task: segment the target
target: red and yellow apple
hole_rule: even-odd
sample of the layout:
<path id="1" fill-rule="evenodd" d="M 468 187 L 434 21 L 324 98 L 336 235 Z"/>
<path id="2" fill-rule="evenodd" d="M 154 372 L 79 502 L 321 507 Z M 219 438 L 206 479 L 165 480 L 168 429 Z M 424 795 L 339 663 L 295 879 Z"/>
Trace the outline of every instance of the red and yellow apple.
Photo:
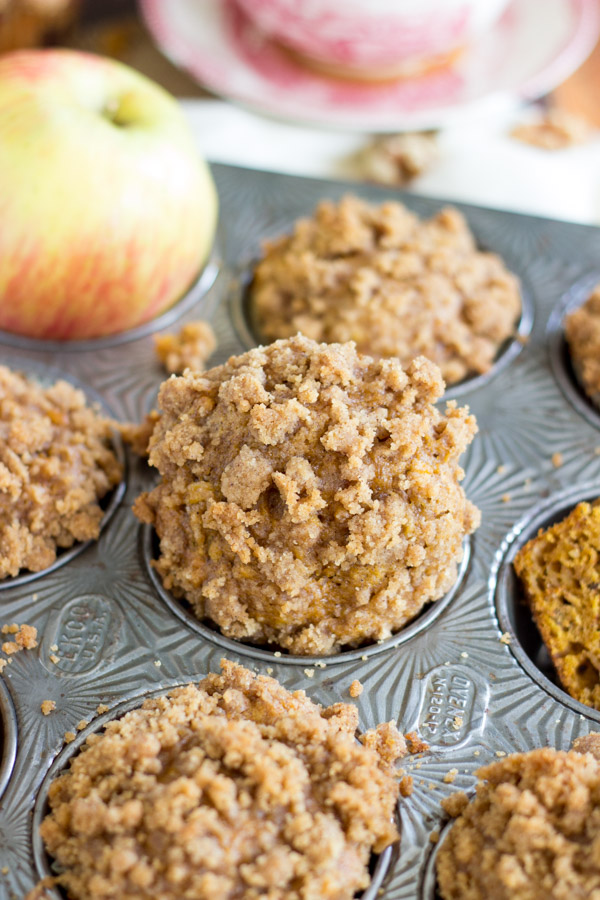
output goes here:
<path id="1" fill-rule="evenodd" d="M 176 101 L 158 85 L 122 64 L 104 58 L 68 50 L 15 51 L 0 58 L 0 329 L 37 338 L 78 339 L 114 334 L 147 321 L 172 305 L 190 286 L 205 263 L 213 241 L 217 215 L 217 195 L 208 167 L 199 157 L 183 115 Z"/>

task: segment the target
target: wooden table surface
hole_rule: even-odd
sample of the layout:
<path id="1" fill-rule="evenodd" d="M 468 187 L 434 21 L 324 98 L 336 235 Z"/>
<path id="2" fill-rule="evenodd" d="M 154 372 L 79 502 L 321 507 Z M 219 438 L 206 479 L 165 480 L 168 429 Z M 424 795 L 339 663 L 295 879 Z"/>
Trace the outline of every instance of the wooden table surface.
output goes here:
<path id="1" fill-rule="evenodd" d="M 212 96 L 200 87 L 194 80 L 168 61 L 157 48 L 140 18 L 134 15 L 125 15 L 106 20 L 101 19 L 90 24 L 83 23 L 66 43 L 70 46 L 113 57 L 125 62 L 156 81 L 176 96 L 188 98 L 197 97 L 204 98 Z"/>
<path id="2" fill-rule="evenodd" d="M 574 74 L 554 91 L 553 96 L 557 104 L 587 119 L 593 124 L 600 127 L 600 40 L 591 55 Z"/>

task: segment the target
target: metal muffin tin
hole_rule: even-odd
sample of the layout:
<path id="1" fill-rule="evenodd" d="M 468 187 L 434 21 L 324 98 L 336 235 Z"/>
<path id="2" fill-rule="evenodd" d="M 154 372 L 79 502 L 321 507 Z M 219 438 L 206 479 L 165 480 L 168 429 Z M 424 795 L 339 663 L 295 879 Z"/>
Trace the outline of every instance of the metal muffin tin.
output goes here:
<path id="1" fill-rule="evenodd" d="M 223 655 L 262 673 L 269 672 L 289 689 L 303 689 L 322 705 L 349 699 L 348 686 L 358 677 L 365 689 L 356 701 L 362 730 L 393 718 L 404 732 L 416 730 L 431 750 L 401 763 L 415 781 L 412 796 L 400 802 L 401 844 L 382 859 L 375 880 L 364 897 L 382 896 L 391 900 L 431 900 L 435 895 L 432 835 L 445 825 L 440 801 L 457 789 L 473 790 L 475 769 L 501 755 L 546 745 L 567 749 L 575 737 L 599 728 L 600 714 L 571 700 L 556 683 L 526 624 L 509 563 L 516 548 L 540 526 L 567 512 L 578 500 L 600 494 L 600 416 L 582 395 L 565 360 L 561 326 L 565 308 L 582 301 L 595 282 L 600 249 L 600 229 L 454 203 L 463 211 L 480 245 L 500 254 L 523 282 L 525 306 L 520 341 L 507 347 L 491 373 L 448 390 L 445 399 L 456 397 L 476 414 L 480 429 L 464 458 L 466 493 L 482 510 L 482 525 L 470 540 L 457 587 L 396 637 L 381 644 L 320 659 L 295 658 L 232 641 L 190 618 L 185 606 L 167 595 L 151 571 L 152 533 L 137 522 L 130 509 L 135 497 L 154 482 L 156 473 L 128 452 L 125 484 L 113 494 L 99 541 L 82 547 L 50 571 L 0 584 L 1 623 L 30 623 L 38 627 L 38 649 L 16 653 L 0 681 L 0 898 L 22 898 L 49 869 L 36 829 L 44 812 L 48 773 L 58 773 L 90 731 L 146 697 L 218 670 Z M 310 214 L 319 200 L 352 192 L 376 202 L 395 197 L 424 217 L 433 214 L 445 203 L 379 187 L 299 178 L 214 165 L 221 206 L 217 254 L 191 294 L 160 320 L 116 338 L 65 345 L 36 342 L 0 333 L 0 362 L 40 378 L 55 378 L 56 370 L 82 386 L 123 421 L 139 421 L 152 408 L 165 375 L 155 357 L 151 332 L 196 318 L 211 318 L 219 341 L 213 364 L 245 350 L 244 292 L 262 240 L 289 230 L 297 216 Z M 91 723 L 63 750 L 64 734 L 83 722 Z M 56 710 L 44 717 L 39 706 L 46 698 L 56 702 Z M 443 780 L 451 768 L 457 771 L 452 784 Z M 107 704 L 109 712 L 97 717 L 97 705 Z M 553 454 L 561 454 L 562 465 L 553 465 Z M 54 644 L 59 662 L 51 662 Z"/>

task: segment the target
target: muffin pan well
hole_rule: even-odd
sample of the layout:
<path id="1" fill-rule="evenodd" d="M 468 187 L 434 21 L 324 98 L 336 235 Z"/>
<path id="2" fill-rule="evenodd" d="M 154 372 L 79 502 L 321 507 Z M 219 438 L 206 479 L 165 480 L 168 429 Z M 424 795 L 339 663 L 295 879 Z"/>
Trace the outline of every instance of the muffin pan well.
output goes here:
<path id="1" fill-rule="evenodd" d="M 455 397 L 461 397 L 468 392 L 484 386 L 515 359 L 528 341 L 533 325 L 534 307 L 530 290 L 525 275 L 521 273 L 521 313 L 516 326 L 514 335 L 503 342 L 489 371 L 479 375 L 473 374 L 448 387 L 448 393 Z M 253 270 L 259 258 L 255 257 L 243 267 L 238 278 L 233 283 L 228 301 L 232 323 L 243 349 L 248 350 L 264 342 L 261 337 L 260 330 L 254 320 L 252 300 L 252 284 Z"/>
<path id="2" fill-rule="evenodd" d="M 32 814 L 32 845 L 35 868 L 39 879 L 50 878 L 56 873 L 52 860 L 49 856 L 39 833 L 40 824 L 49 812 L 48 791 L 53 780 L 68 770 L 71 761 L 90 735 L 100 732 L 108 722 L 119 718 L 128 712 L 142 705 L 144 700 L 163 694 L 165 690 L 154 690 L 133 698 L 96 717 L 92 723 L 78 733 L 72 742 L 66 745 L 49 768 L 38 792 Z M 397 854 L 397 845 L 390 845 L 378 854 L 372 853 L 369 865 L 370 885 L 359 895 L 362 900 L 376 900 L 378 893 Z M 68 896 L 62 887 L 46 888 L 46 896 L 61 900 Z M 394 821 L 400 832 L 400 820 L 397 814 Z M 2 694 L 0 690 L 0 711 L 2 708 Z M 174 682 L 171 687 L 176 687 Z"/>
<path id="3" fill-rule="evenodd" d="M 541 529 L 545 531 L 554 524 L 565 519 L 579 502 L 595 502 L 600 494 L 600 482 L 589 484 L 581 484 L 553 494 L 516 525 L 505 539 L 492 570 L 490 585 L 495 587 L 495 597 L 500 624 L 510 639 L 510 649 L 535 683 L 544 687 L 549 694 L 581 715 L 586 715 L 594 719 L 600 729 L 600 710 L 590 709 L 569 695 L 561 685 L 551 659 L 534 622 L 512 563 L 516 555 L 528 541 L 535 537 Z"/>
<path id="4" fill-rule="evenodd" d="M 17 729 L 17 722 L 14 708 L 11 697 L 5 684 L 0 681 L 0 799 L 11 776 L 16 755 Z"/>
<path id="5" fill-rule="evenodd" d="M 7 713 L 0 699 L 3 727 L 3 758 L 0 781 L 7 781 L 0 806 L 0 900 L 25 896 L 47 868 L 36 832 L 45 799 L 44 777 L 66 763 L 88 730 L 61 752 L 65 733 L 88 721 L 90 731 L 148 693 L 163 691 L 216 670 L 223 656 L 277 678 L 288 689 L 303 689 L 318 703 L 350 702 L 349 685 L 358 678 L 365 689 L 355 701 L 362 730 L 393 718 L 405 733 L 416 729 L 430 751 L 402 760 L 402 767 L 413 779 L 413 794 L 399 803 L 402 840 L 376 890 L 392 900 L 422 898 L 432 834 L 446 821 L 439 801 L 457 789 L 471 791 L 476 769 L 503 753 L 550 745 L 565 750 L 575 737 L 598 729 L 599 714 L 572 701 L 549 678 L 542 658 L 531 649 L 507 576 L 506 601 L 497 599 L 513 544 L 581 498 L 600 493 L 599 424 L 567 396 L 553 357 L 552 313 L 595 268 L 600 254 L 600 229 L 458 204 L 481 246 L 499 253 L 523 282 L 526 318 L 520 342 L 511 345 L 489 375 L 448 389 L 446 396 L 470 405 L 480 429 L 463 460 L 465 493 L 482 510 L 482 524 L 470 541 L 470 558 L 452 595 L 428 607 L 416 621 L 389 642 L 327 658 L 294 658 L 227 640 L 195 620 L 157 582 L 148 562 L 153 553 L 151 532 L 140 525 L 130 510 L 135 497 L 153 484 L 157 474 L 128 452 L 128 475 L 99 538 L 53 570 L 29 580 L 1 584 L 2 623 L 28 623 L 38 628 L 38 649 L 18 652 L 3 673 Z M 375 202 L 395 197 L 426 217 L 444 205 L 443 199 L 420 198 L 383 188 L 307 179 L 222 166 L 213 167 L 221 202 L 218 272 L 189 305 L 185 301 L 141 333 L 102 340 L 97 346 L 51 345 L 0 335 L 0 362 L 18 369 L 27 366 L 50 370 L 53 366 L 92 389 L 120 421 L 140 421 L 153 405 L 164 375 L 154 355 L 151 331 L 210 316 L 219 343 L 211 365 L 243 351 L 236 306 L 264 238 L 281 234 L 325 197 L 335 200 L 351 191 Z M 57 709 L 43 717 L 39 704 L 54 699 Z M 452 785 L 443 781 L 450 768 L 458 770 Z M 98 719 L 98 704 L 110 710 Z"/>
<path id="6" fill-rule="evenodd" d="M 68 352 L 86 352 L 91 353 L 108 347 L 112 347 L 140 339 L 158 331 L 169 327 L 188 311 L 197 307 L 212 286 L 219 272 L 218 249 L 218 236 L 215 248 L 208 262 L 183 296 L 172 306 L 158 316 L 138 326 L 111 336 L 73 341 L 44 340 L 11 333 L 0 329 L 0 345 L 4 344 L 9 347 L 17 347 L 26 351 L 46 353 L 52 351 L 62 354 Z"/>
<path id="7" fill-rule="evenodd" d="M 189 603 L 183 598 L 177 598 L 163 586 L 161 579 L 152 565 L 152 560 L 158 556 L 158 539 L 152 527 L 143 525 L 143 555 L 148 574 L 157 592 L 169 609 L 199 637 L 213 641 L 225 651 L 241 652 L 256 659 L 274 662 L 280 657 L 288 664 L 307 667 L 313 665 L 332 665 L 371 656 L 402 644 L 427 628 L 445 610 L 459 590 L 468 570 L 471 554 L 471 536 L 464 537 L 463 546 L 463 557 L 458 567 L 457 579 L 449 591 L 437 601 L 427 604 L 411 622 L 391 637 L 380 642 L 362 645 L 358 648 L 344 650 L 334 655 L 320 656 L 294 655 L 276 646 L 254 645 L 247 642 L 242 643 L 223 635 L 216 624 L 206 621 L 200 621 L 195 615 Z"/>
<path id="8" fill-rule="evenodd" d="M 437 885 L 436 862 L 439 850 L 450 829 L 453 820 L 449 820 L 441 829 L 435 844 L 432 844 L 423 871 L 420 883 L 418 896 L 419 900 L 441 900 Z"/>
<path id="9" fill-rule="evenodd" d="M 552 312 L 548 321 L 547 336 L 552 368 L 557 381 L 566 398 L 581 415 L 600 430 L 600 398 L 596 398 L 596 403 L 587 395 L 571 360 L 564 330 L 564 324 L 566 317 L 585 302 L 592 292 L 595 286 L 600 283 L 600 272 L 588 274 L 579 280 L 566 292 Z"/>
<path id="10" fill-rule="evenodd" d="M 55 366 L 45 365 L 36 360 L 22 357 L 12 359 L 6 363 L 14 371 L 44 388 L 48 387 L 60 380 L 64 380 L 85 394 L 86 404 L 108 419 L 114 418 L 114 414 L 100 395 L 95 390 L 72 375 L 64 372 Z M 100 524 L 101 531 L 105 528 L 123 498 L 126 488 L 126 460 L 124 446 L 116 427 L 112 430 L 111 449 L 124 470 L 122 480 L 116 485 L 98 502 L 104 514 Z M 56 560 L 44 570 L 37 572 L 22 570 L 17 576 L 0 579 L 0 590 L 28 584 L 66 564 L 89 546 L 93 541 L 75 542 L 70 548 L 57 548 Z M 0 364 L 4 361 L 0 352 Z"/>

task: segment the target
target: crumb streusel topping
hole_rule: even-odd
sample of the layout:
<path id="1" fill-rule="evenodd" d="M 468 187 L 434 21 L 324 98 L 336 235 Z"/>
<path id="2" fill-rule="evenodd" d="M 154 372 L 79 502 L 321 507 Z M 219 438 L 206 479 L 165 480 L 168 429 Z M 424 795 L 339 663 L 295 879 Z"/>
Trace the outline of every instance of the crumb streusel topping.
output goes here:
<path id="1" fill-rule="evenodd" d="M 572 749 L 573 750 L 579 753 L 591 753 L 600 763 L 600 733 L 596 732 L 592 732 L 588 734 L 580 737 L 573 742 Z"/>
<path id="2" fill-rule="evenodd" d="M 586 392 L 595 403 L 600 404 L 600 284 L 593 291 L 590 296 L 582 305 L 567 316 L 565 322 L 565 332 L 572 361 Z"/>
<path id="3" fill-rule="evenodd" d="M 511 755 L 478 771 L 479 782 L 475 799 L 465 804 L 463 794 L 456 806 L 457 818 L 440 849 L 437 862 L 438 886 L 443 900 L 585 900 L 600 900 L 600 763 L 594 756 L 545 748 Z"/>
<path id="4" fill-rule="evenodd" d="M 386 761 L 354 739 L 358 718 L 355 706 L 339 703 L 325 709 L 313 703 L 301 690 L 291 693 L 270 677 L 257 675 L 231 662 L 222 661 L 222 673 L 174 690 L 167 696 L 146 700 L 142 706 L 109 723 L 103 733 L 91 735 L 66 772 L 53 782 L 49 791 L 50 813 L 40 826 L 44 844 L 61 869 L 57 880 L 74 900 L 125 900 L 194 898 L 198 900 L 299 900 L 349 900 L 369 883 L 368 864 L 371 852 L 380 852 L 398 837 L 392 820 L 399 790 Z"/>
<path id="5" fill-rule="evenodd" d="M 68 548 L 76 542 L 98 538 L 103 511 L 98 502 L 122 479 L 122 469 L 110 445 L 112 424 L 88 406 L 84 394 L 65 381 L 59 381 L 49 387 L 43 387 L 4 366 L 0 366 L 0 578 L 17 575 L 22 568 L 37 572 L 54 563 L 59 548 Z"/>
<path id="6" fill-rule="evenodd" d="M 441 597 L 456 580 L 464 536 L 476 528 L 479 512 L 464 496 L 458 459 L 476 432 L 476 422 L 466 409 L 449 402 L 444 415 L 433 406 L 444 391 L 438 367 L 421 357 L 404 369 L 397 359 L 375 360 L 357 354 L 353 345 L 321 345 L 301 336 L 250 351 L 202 374 L 190 372 L 165 382 L 158 397 L 162 412 L 150 441 L 150 461 L 163 478 L 153 491 L 138 498 L 134 511 L 155 527 L 160 539 L 160 555 L 156 565 L 167 589 L 188 600 L 199 618 L 210 617 L 228 637 L 280 646 L 299 654 L 336 652 L 342 646 L 387 638 L 416 616 L 424 604 Z"/>
<path id="7" fill-rule="evenodd" d="M 337 342 L 355 341 L 358 350 L 376 357 L 397 357 L 405 364 L 421 354 L 439 365 L 446 383 L 454 383 L 471 374 L 480 374 L 490 370 L 501 344 L 514 333 L 521 307 L 519 282 L 496 254 L 480 252 L 464 218 L 456 209 L 447 208 L 425 222 L 396 201 L 374 206 L 350 195 L 337 204 L 321 202 L 312 218 L 299 219 L 292 233 L 266 243 L 263 258 L 256 267 L 252 289 L 254 317 L 257 331 L 268 340 L 288 337 L 299 331 L 316 341 Z"/>

